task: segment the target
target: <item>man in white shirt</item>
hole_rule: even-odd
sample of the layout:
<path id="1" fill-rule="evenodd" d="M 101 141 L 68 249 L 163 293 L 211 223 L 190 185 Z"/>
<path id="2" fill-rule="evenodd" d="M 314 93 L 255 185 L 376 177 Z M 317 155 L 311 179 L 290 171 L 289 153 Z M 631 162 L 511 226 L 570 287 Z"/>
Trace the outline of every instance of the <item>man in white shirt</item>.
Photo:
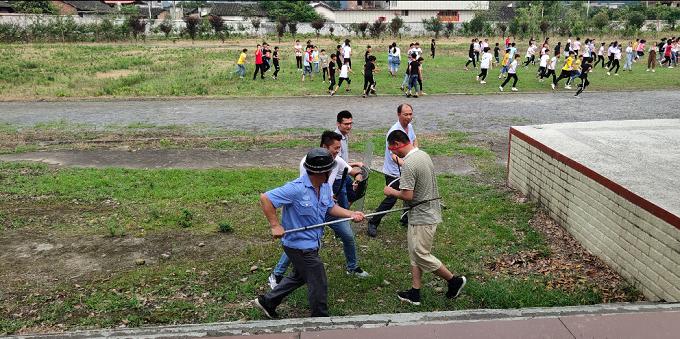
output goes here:
<path id="1" fill-rule="evenodd" d="M 348 144 L 350 132 L 353 126 L 353 118 L 351 112 L 344 110 L 337 114 L 336 124 L 337 126 L 334 132 L 342 136 L 341 145 L 339 156 L 353 168 L 358 167 L 362 167 L 365 165 L 361 162 L 350 162 L 348 150 L 349 148 Z M 341 207 L 344 204 L 348 205 L 360 198 L 355 196 L 353 181 L 346 177 L 345 184 L 345 191 L 348 201 L 341 203 Z M 339 181 L 340 177 L 336 177 L 336 181 L 334 184 L 334 190 L 339 189 L 335 186 L 341 185 Z M 338 200 L 339 204 L 340 200 Z"/>
<path id="2" fill-rule="evenodd" d="M 410 104 L 404 103 L 397 107 L 397 114 L 398 120 L 389 130 L 386 134 L 386 138 L 393 130 L 402 130 L 408 135 L 413 145 L 418 146 L 414 129 L 411 123 L 413 116 L 413 109 Z M 385 177 L 386 185 L 392 187 L 399 187 L 399 178 L 401 177 L 400 166 L 403 165 L 403 160 L 394 155 L 388 148 L 387 142 L 385 142 L 385 159 L 383 167 L 383 173 Z M 367 234 L 371 237 L 377 237 L 377 228 L 382 220 L 383 215 L 379 215 L 371 218 L 368 222 Z M 397 199 L 393 197 L 386 197 L 375 211 L 377 212 L 386 211 L 392 208 L 396 204 Z M 401 220 L 402 225 L 406 225 L 408 222 L 405 218 Z"/>

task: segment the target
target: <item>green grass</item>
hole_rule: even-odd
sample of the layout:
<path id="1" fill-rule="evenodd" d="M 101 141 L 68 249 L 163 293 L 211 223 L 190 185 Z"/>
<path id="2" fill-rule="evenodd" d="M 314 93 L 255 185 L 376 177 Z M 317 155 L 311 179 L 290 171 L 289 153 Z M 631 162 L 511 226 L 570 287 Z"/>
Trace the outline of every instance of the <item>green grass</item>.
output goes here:
<path id="1" fill-rule="evenodd" d="M 251 55 L 247 69 L 247 78 L 241 81 L 233 74 L 239 46 L 222 45 L 218 47 L 188 46 L 182 47 L 162 45 L 158 46 L 108 44 L 88 45 L 66 44 L 9 44 L 0 49 L 0 61 L 4 65 L 0 71 L 0 98 L 27 99 L 64 97 L 69 98 L 111 96 L 137 97 L 176 96 L 209 96 L 222 97 L 245 96 L 301 96 L 326 94 L 327 84 L 322 84 L 319 77 L 312 81 L 301 82 L 299 73 L 295 69 L 295 59 L 285 47 L 282 53 L 281 71 L 278 82 L 268 78 L 263 81 L 251 81 L 253 68 Z M 462 69 L 466 61 L 467 45 L 441 42 L 436 59 L 426 59 L 424 65 L 425 89 L 429 94 L 446 93 L 465 93 L 474 94 L 497 93 L 500 80 L 496 79 L 498 68 L 491 69 L 487 85 L 480 85 L 473 80 L 478 71 L 466 71 Z M 635 63 L 633 72 L 622 72 L 620 77 L 608 77 L 600 68 L 590 75 L 591 90 L 641 90 L 677 88 L 680 84 L 677 69 L 658 68 L 656 73 L 645 72 L 643 63 Z M 389 76 L 386 67 L 386 41 L 372 45 L 380 71 L 376 76 L 379 94 L 399 94 L 405 63 L 395 78 Z M 549 83 L 540 83 L 533 78 L 538 66 L 527 68 L 519 67 L 519 91 L 550 91 Z M 362 81 L 363 63 L 361 59 L 363 45 L 355 45 L 353 96 L 358 95 Z M 320 47 L 329 49 L 334 42 L 325 42 L 329 45 Z"/>
<path id="2" fill-rule="evenodd" d="M 46 209 L 77 205 L 81 208 L 101 206 L 103 201 L 116 201 L 116 210 L 95 208 L 91 215 L 82 218 L 63 212 L 65 220 L 38 219 L 12 230 L 24 232 L 48 230 L 57 236 L 77 233 L 82 238 L 136 234 L 141 226 L 149 234 L 201 234 L 219 238 L 227 244 L 239 245 L 223 249 L 224 254 L 209 260 L 199 256 L 189 256 L 115 272 L 107 279 L 92 279 L 79 285 L 60 283 L 44 290 L 33 290 L 29 285 L 11 292 L 13 297 L 0 300 L 0 333 L 13 333 L 23 327 L 63 325 L 67 329 L 206 322 L 264 318 L 249 307 L 247 301 L 264 292 L 268 269 L 274 265 L 281 251 L 279 245 L 272 241 L 258 203 L 258 194 L 294 178 L 296 172 L 283 170 L 190 170 L 56 169 L 34 164 L 0 163 L 0 198 L 1 222 L 18 217 L 10 206 L 14 199 L 33 207 L 31 215 L 38 216 Z M 398 223 L 398 215 L 389 215 L 382 221 L 380 239 L 367 238 L 360 227 L 355 224 L 361 266 L 372 274 L 368 279 L 360 280 L 345 275 L 341 243 L 327 231 L 321 253 L 329 278 L 329 301 L 331 315 L 342 315 L 486 308 L 506 308 L 590 304 L 602 301 L 599 293 L 586 281 L 571 291 L 548 287 L 550 276 L 536 275 L 524 276 L 496 275 L 485 266 L 503 255 L 534 249 L 547 256 L 550 252 L 542 236 L 527 224 L 535 211 L 533 205 L 514 203 L 509 193 L 490 185 L 477 183 L 473 179 L 454 175 L 440 175 L 438 181 L 446 208 L 435 241 L 434 252 L 449 268 L 471 278 L 464 294 L 456 301 L 447 300 L 433 288 L 444 284 L 429 274 L 425 274 L 422 307 L 405 306 L 396 299 L 395 291 L 409 287 L 405 231 Z M 291 295 L 278 309 L 285 318 L 307 316 L 306 293 L 303 287 Z M 366 207 L 374 210 L 382 198 L 382 178 L 370 179 Z M 220 224 L 234 225 L 230 233 L 219 233 Z M 91 224 L 85 220 L 93 217 L 104 222 Z M 261 267 L 251 274 L 249 267 L 255 263 Z M 38 203 L 33 197 L 43 197 Z"/>

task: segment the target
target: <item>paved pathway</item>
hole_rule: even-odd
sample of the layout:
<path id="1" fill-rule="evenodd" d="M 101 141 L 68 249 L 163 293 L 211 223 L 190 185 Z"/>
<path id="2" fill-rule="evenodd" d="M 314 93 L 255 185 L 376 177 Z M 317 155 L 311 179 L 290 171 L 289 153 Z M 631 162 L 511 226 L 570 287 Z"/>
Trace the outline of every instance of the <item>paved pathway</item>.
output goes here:
<path id="1" fill-rule="evenodd" d="M 247 335 L 251 338 L 276 339 L 323 338 L 327 339 L 380 338 L 396 339 L 427 338 L 561 338 L 569 339 L 580 338 L 661 338 L 676 339 L 680 330 L 680 304 L 663 304 L 638 303 L 632 304 L 607 304 L 584 306 L 498 310 L 471 310 L 415 313 L 383 314 L 322 318 L 310 318 L 180 325 L 154 327 L 106 329 L 61 333 L 49 335 L 43 334 L 9 337 L 14 338 L 121 338 L 143 337 L 148 338 L 185 338 L 214 337 L 231 338 L 235 335 Z"/>
<path id="2" fill-rule="evenodd" d="M 355 115 L 357 129 L 384 129 L 395 121 L 396 108 L 399 103 L 407 101 L 415 106 L 416 129 L 423 131 L 445 131 L 450 129 L 478 132 L 494 132 L 506 136 L 508 126 L 579 121 L 666 118 L 680 118 L 680 91 L 619 92 L 585 93 L 582 98 L 574 98 L 571 92 L 559 91 L 555 93 L 532 94 L 510 93 L 487 95 L 434 95 L 414 99 L 392 96 L 383 96 L 364 99 L 356 96 L 276 98 L 239 98 L 220 100 L 188 99 L 106 101 L 48 102 L 0 102 L 0 122 L 27 125 L 58 120 L 104 126 L 114 124 L 125 125 L 138 122 L 146 122 L 158 125 L 201 125 L 236 130 L 266 131 L 290 128 L 333 126 L 335 115 L 339 110 L 348 109 Z"/>

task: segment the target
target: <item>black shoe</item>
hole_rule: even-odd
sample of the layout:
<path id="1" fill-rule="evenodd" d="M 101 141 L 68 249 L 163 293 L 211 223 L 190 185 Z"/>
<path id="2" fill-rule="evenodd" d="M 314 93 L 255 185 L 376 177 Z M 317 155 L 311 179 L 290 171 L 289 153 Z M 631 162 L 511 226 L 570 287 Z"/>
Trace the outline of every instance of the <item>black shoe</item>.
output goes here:
<path id="1" fill-rule="evenodd" d="M 398 298 L 402 301 L 404 301 L 416 306 L 420 305 L 420 291 L 417 289 L 411 288 L 410 290 L 406 291 L 398 292 L 397 294 Z"/>
<path id="2" fill-rule="evenodd" d="M 253 301 L 253 305 L 262 310 L 265 315 L 271 319 L 279 317 L 274 308 L 272 308 L 268 307 L 264 301 L 264 300 L 263 296 L 258 296 L 258 298 L 254 300 Z"/>
<path id="3" fill-rule="evenodd" d="M 377 235 L 377 225 L 376 225 L 369 223 L 367 228 L 367 232 L 368 236 L 372 237 L 376 237 Z"/>
<path id="4" fill-rule="evenodd" d="M 448 298 L 457 298 L 460 294 L 462 290 L 466 283 L 466 279 L 464 275 L 459 277 L 454 277 L 450 280 L 448 282 L 448 290 L 446 294 L 447 299 Z"/>

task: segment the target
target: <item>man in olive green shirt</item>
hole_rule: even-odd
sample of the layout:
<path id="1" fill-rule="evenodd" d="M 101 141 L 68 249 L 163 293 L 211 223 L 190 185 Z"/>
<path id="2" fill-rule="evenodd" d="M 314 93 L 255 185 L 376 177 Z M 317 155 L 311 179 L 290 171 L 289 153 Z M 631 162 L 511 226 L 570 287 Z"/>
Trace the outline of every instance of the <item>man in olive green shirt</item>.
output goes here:
<path id="1" fill-rule="evenodd" d="M 384 195 L 392 196 L 405 201 L 405 204 L 411 208 L 408 212 L 408 231 L 407 236 L 412 278 L 412 289 L 398 293 L 398 299 L 420 306 L 420 293 L 422 272 L 432 272 L 447 281 L 448 285 L 447 298 L 457 298 L 466 283 L 466 278 L 462 276 L 454 276 L 431 252 L 437 225 L 442 222 L 440 201 L 434 166 L 428 154 L 414 146 L 405 132 L 396 130 L 389 134 L 387 140 L 390 151 L 403 159 L 404 163 L 402 168 L 399 191 L 387 185 L 384 189 Z"/>

